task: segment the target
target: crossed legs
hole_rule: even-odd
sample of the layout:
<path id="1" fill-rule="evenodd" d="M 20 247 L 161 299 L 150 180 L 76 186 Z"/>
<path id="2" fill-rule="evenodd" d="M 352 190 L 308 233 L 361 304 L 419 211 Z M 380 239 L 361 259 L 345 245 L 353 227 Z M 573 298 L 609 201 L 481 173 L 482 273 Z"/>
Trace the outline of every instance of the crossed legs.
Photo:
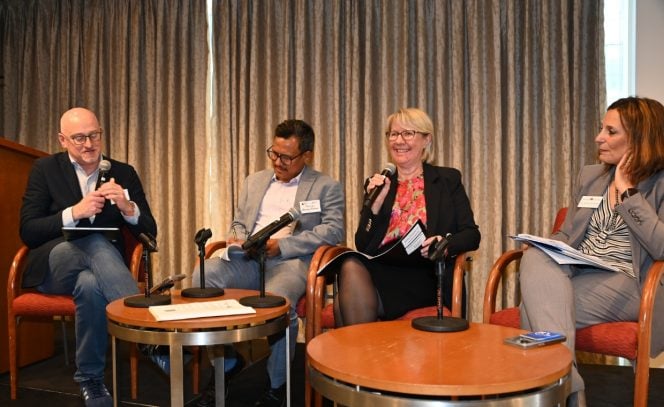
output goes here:
<path id="1" fill-rule="evenodd" d="M 536 331 L 543 330 L 562 332 L 567 338 L 565 344 L 574 356 L 576 329 L 604 322 L 621 321 L 633 321 L 637 319 L 640 302 L 640 292 L 637 281 L 622 273 L 593 269 L 558 265 L 548 256 L 538 249 L 530 247 L 526 252 L 521 262 L 520 281 L 522 298 L 521 311 L 521 325 L 523 329 Z M 572 393 L 585 389 L 584 383 L 576 368 L 575 361 L 572 373 Z"/>
<path id="2" fill-rule="evenodd" d="M 334 303 L 334 308 L 335 322 L 337 326 L 344 326 L 376 321 L 382 314 L 382 306 L 371 276 L 369 271 L 360 260 L 352 257 L 342 263 L 338 276 L 338 288 L 336 297 Z"/>
<path id="3" fill-rule="evenodd" d="M 103 236 L 95 234 L 74 241 L 61 243 L 54 247 L 49 256 L 50 273 L 38 288 L 42 292 L 48 293 L 73 295 L 76 308 L 75 318 L 76 358 L 77 369 L 74 378 L 78 383 L 90 379 L 103 379 L 108 339 L 105 308 L 108 303 L 118 298 L 138 293 L 137 285 L 117 249 Z"/>

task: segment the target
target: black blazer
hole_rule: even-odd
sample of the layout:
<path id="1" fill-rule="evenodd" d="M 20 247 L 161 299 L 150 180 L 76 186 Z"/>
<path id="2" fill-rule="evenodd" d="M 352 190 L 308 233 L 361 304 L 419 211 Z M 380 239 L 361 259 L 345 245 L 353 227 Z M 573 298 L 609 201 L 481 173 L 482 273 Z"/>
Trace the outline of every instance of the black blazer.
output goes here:
<path id="1" fill-rule="evenodd" d="M 83 198 L 75 171 L 67 152 L 61 152 L 35 161 L 29 177 L 21 209 L 20 232 L 21 239 L 30 249 L 27 266 L 23 279 L 23 287 L 31 287 L 41 284 L 49 268 L 48 257 L 53 247 L 64 240 L 62 233 L 62 211 L 67 208 L 76 204 Z M 141 233 L 149 233 L 156 236 L 157 228 L 139 178 L 133 166 L 110 159 L 111 165 L 108 175 L 129 192 L 129 197 L 140 209 L 138 225 L 130 225 L 125 221 L 116 205 L 112 205 L 108 199 L 101 213 L 95 216 L 94 227 L 117 227 L 126 226 L 136 237 Z M 93 226 L 88 219 L 80 219 L 77 227 Z M 124 245 L 121 239 L 115 244 L 119 251 L 124 255 Z"/>
<path id="2" fill-rule="evenodd" d="M 479 246 L 481 236 L 478 227 L 475 223 L 469 200 L 461 181 L 461 173 L 453 168 L 433 166 L 425 163 L 423 167 L 424 187 L 424 192 L 426 203 L 427 218 L 426 233 L 427 237 L 437 235 L 445 236 L 448 232 L 452 234 L 448 248 L 449 257 L 452 257 L 462 252 L 476 250 Z M 355 236 L 355 243 L 358 250 L 371 255 L 379 254 L 379 246 L 387 232 L 392 208 L 395 200 L 398 183 L 398 171 L 390 177 L 391 182 L 390 189 L 378 214 L 374 216 L 370 209 L 363 207 L 360 220 Z"/>

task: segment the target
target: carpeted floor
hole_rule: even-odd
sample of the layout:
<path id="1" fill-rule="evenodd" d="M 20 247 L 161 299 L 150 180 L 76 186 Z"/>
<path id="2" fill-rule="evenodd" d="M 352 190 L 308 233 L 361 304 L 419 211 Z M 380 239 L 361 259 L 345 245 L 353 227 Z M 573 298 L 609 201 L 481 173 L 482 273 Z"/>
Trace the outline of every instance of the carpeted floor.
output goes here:
<path id="1" fill-rule="evenodd" d="M 18 400 L 10 402 L 9 391 L 9 378 L 7 373 L 0 374 L 0 406 L 47 406 L 51 407 L 83 406 L 78 394 L 78 385 L 71 380 L 75 368 L 72 362 L 65 366 L 61 343 L 56 343 L 56 355 L 49 359 L 20 369 Z M 580 370 L 586 381 L 588 405 L 592 407 L 628 406 L 632 405 L 633 389 L 633 373 L 630 367 L 596 365 L 581 365 Z M 129 396 L 129 384 L 128 344 L 120 342 L 118 364 L 119 406 L 170 406 L 168 378 L 155 366 L 143 357 L 139 363 L 139 395 L 137 400 L 131 400 Z M 227 405 L 234 407 L 252 406 L 267 384 L 267 378 L 265 372 L 265 355 L 266 349 L 260 341 L 251 346 L 252 354 L 247 354 L 249 347 L 238 348 L 249 360 L 254 359 L 234 380 L 231 386 Z M 304 383 L 304 344 L 298 344 L 291 377 L 292 382 L 292 406 L 298 407 L 304 405 L 303 389 Z M 651 369 L 649 406 L 664 406 L 664 369 Z M 185 406 L 194 406 L 197 396 L 192 394 L 189 373 L 185 371 Z M 202 387 L 208 382 L 211 370 L 205 361 L 201 373 Z M 112 379 L 109 359 L 106 378 L 107 386 L 111 389 Z M 73 338 L 68 342 L 73 349 Z"/>

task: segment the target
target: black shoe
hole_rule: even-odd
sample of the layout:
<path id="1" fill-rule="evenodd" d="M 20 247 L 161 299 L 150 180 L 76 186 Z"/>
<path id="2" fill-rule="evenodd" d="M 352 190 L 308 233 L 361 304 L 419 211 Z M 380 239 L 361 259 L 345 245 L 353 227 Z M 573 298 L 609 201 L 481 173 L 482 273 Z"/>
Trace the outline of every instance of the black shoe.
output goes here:
<path id="1" fill-rule="evenodd" d="M 80 393 L 86 407 L 113 407 L 113 400 L 102 379 L 90 379 L 80 383 Z"/>
<path id="2" fill-rule="evenodd" d="M 208 384 L 202 393 L 196 404 L 197 407 L 208 407 L 216 405 L 215 378 L 214 371 L 213 369 L 212 375 Z M 243 357 L 238 353 L 236 353 L 236 363 L 230 370 L 224 373 L 224 381 L 225 397 L 227 400 L 231 381 L 245 368 L 245 362 Z"/>
<path id="3" fill-rule="evenodd" d="M 255 407 L 282 407 L 285 405 L 286 397 L 286 384 L 284 384 L 277 388 L 271 388 L 265 392 L 259 401 L 254 404 Z"/>
<path id="4" fill-rule="evenodd" d="M 160 368 L 166 375 L 170 375 L 170 354 L 168 346 L 150 345 L 145 345 L 141 344 L 139 347 L 140 352 Z M 193 355 L 189 352 L 185 351 L 183 355 L 183 366 L 186 366 L 193 359 Z"/>

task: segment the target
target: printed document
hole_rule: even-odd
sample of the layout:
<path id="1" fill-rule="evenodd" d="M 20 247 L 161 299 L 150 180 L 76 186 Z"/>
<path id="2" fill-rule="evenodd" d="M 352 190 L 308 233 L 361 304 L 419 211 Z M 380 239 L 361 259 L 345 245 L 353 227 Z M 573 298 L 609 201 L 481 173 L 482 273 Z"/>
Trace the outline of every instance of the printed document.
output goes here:
<path id="1" fill-rule="evenodd" d="M 515 236 L 513 235 L 509 236 L 516 241 L 526 243 L 538 248 L 548 255 L 559 264 L 564 264 L 585 265 L 607 270 L 616 272 L 620 271 L 597 257 L 583 253 L 575 249 L 563 242 L 555 240 L 527 234 L 519 234 Z"/>
<path id="2" fill-rule="evenodd" d="M 359 255 L 363 259 L 370 261 L 376 261 L 385 264 L 411 266 L 415 266 L 425 264 L 431 264 L 428 260 L 421 256 L 419 250 L 426 238 L 424 225 L 419 219 L 407 232 L 388 248 L 382 252 L 374 256 L 355 250 L 350 250 L 342 253 L 331 260 L 319 269 L 318 274 L 334 269 L 341 264 L 342 260 L 353 255 Z"/>
<path id="3" fill-rule="evenodd" d="M 150 306 L 149 311 L 157 321 L 164 321 L 197 318 L 235 315 L 250 314 L 256 314 L 255 308 L 241 305 L 236 299 L 225 300 L 206 301 L 154 306 Z"/>

